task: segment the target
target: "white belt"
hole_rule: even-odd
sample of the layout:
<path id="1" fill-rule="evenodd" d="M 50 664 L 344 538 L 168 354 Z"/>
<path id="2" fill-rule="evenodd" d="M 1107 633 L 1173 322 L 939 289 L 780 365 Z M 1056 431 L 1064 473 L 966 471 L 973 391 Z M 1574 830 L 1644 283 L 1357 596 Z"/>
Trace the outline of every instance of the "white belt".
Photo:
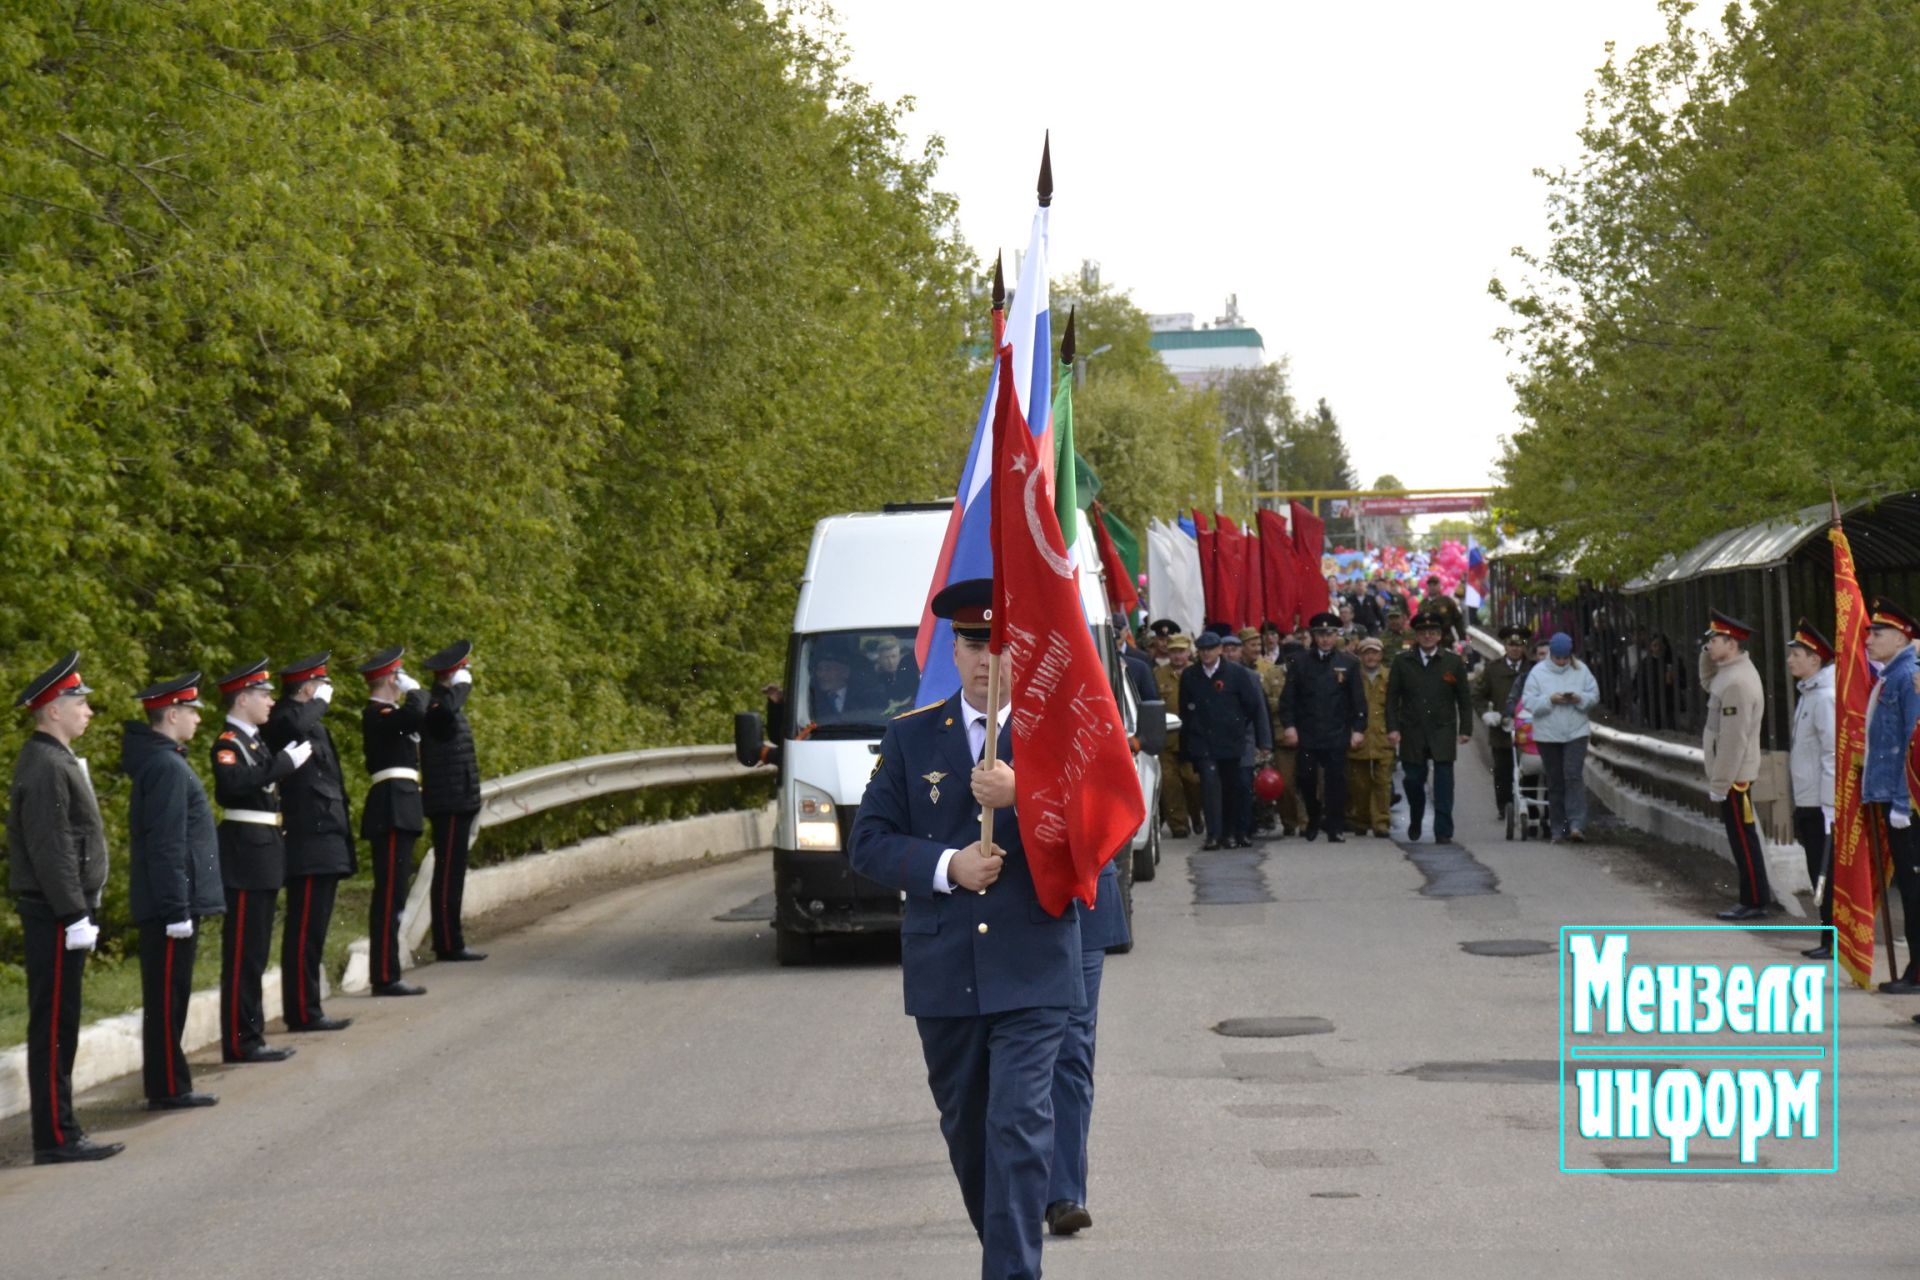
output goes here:
<path id="1" fill-rule="evenodd" d="M 421 775 L 417 769 L 404 767 L 396 767 L 381 770 L 373 774 L 370 780 L 370 784 L 377 784 L 384 781 L 403 779 L 419 784 Z"/>
<path id="2" fill-rule="evenodd" d="M 223 815 L 223 820 L 228 821 L 278 827 L 282 825 L 281 815 L 266 811 L 244 810 L 226 810 Z"/>

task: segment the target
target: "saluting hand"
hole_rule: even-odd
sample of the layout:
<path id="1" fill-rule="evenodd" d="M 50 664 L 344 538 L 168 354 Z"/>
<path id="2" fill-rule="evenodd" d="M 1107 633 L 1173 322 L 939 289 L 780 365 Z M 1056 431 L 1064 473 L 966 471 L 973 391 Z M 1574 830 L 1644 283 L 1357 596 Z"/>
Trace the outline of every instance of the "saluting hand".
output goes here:
<path id="1" fill-rule="evenodd" d="M 1004 761 L 996 759 L 990 763 L 984 762 L 976 765 L 971 776 L 971 789 L 976 802 L 985 807 L 998 809 L 1012 807 L 1016 800 L 1016 772 Z"/>
<path id="2" fill-rule="evenodd" d="M 1004 852 L 995 845 L 988 845 L 990 852 L 982 852 L 981 842 L 976 840 L 956 853 L 948 865 L 948 878 L 954 884 L 971 892 L 983 892 L 999 878 L 1003 864 Z"/>

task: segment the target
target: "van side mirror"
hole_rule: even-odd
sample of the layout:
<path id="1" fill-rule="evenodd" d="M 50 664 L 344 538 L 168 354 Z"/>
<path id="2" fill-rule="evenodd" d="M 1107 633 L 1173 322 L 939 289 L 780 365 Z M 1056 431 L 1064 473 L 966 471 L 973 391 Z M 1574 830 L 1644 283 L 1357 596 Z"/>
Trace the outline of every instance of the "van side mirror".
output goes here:
<path id="1" fill-rule="evenodd" d="M 734 743 L 737 760 L 745 767 L 752 768 L 763 764 L 776 765 L 780 762 L 780 746 L 766 742 L 762 716 L 756 712 L 738 712 L 734 719 Z"/>
<path id="2" fill-rule="evenodd" d="M 1167 704 L 1160 700 L 1141 702 L 1138 707 L 1136 732 L 1141 752 L 1157 756 L 1163 752 L 1167 744 L 1168 731 L 1167 720 Z"/>

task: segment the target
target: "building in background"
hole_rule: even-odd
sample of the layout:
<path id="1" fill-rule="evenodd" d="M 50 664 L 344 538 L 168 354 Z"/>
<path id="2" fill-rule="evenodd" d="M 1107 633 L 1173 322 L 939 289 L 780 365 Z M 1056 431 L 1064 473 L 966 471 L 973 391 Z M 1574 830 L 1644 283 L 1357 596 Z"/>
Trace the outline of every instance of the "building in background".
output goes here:
<path id="1" fill-rule="evenodd" d="M 1169 313 L 1149 316 L 1152 347 L 1170 372 L 1185 386 L 1206 386 L 1233 370 L 1258 368 L 1268 363 L 1260 332 L 1245 323 L 1237 308 L 1237 295 L 1230 295 L 1223 314 L 1210 325 L 1195 328 L 1193 313 Z"/>

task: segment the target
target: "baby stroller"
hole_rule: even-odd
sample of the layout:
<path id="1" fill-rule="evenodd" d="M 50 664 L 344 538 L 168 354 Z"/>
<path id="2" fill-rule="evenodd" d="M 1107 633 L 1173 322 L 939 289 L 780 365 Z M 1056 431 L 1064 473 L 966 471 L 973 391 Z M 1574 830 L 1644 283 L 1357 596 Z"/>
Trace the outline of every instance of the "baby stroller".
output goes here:
<path id="1" fill-rule="evenodd" d="M 1523 840 L 1547 837 L 1550 833 L 1549 807 L 1542 760 L 1533 736 L 1531 715 L 1522 707 L 1513 717 L 1514 763 L 1513 793 L 1514 801 L 1506 813 L 1506 838 Z"/>

